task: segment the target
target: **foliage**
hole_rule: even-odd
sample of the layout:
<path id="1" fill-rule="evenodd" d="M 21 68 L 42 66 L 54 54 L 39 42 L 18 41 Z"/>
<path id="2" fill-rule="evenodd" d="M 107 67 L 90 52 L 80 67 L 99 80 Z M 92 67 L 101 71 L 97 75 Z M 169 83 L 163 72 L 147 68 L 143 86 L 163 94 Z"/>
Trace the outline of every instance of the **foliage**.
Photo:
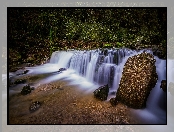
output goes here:
<path id="1" fill-rule="evenodd" d="M 8 32 L 8 40 L 10 48 L 19 47 L 18 51 L 22 49 L 23 54 L 27 54 L 28 50 L 32 47 L 37 47 L 38 44 L 40 48 L 41 47 L 48 47 L 51 53 L 56 50 L 67 48 L 83 48 L 88 47 L 83 43 L 90 42 L 97 42 L 97 45 L 90 45 L 91 48 L 95 46 L 100 47 L 102 46 L 101 42 L 112 44 L 117 47 L 128 47 L 135 46 L 138 44 L 144 45 L 145 44 L 154 44 L 161 45 L 166 48 L 167 30 L 167 8 L 8 8 L 8 21 L 9 25 Z M 77 40 L 81 43 L 73 44 Z M 43 43 L 46 41 L 47 43 Z"/>

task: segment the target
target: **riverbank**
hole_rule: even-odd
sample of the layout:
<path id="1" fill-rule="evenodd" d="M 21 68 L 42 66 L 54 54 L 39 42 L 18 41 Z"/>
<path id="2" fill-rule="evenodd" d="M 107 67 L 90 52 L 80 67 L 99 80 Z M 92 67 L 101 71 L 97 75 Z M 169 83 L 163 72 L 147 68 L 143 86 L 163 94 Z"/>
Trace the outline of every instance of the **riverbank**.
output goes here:
<path id="1" fill-rule="evenodd" d="M 47 84 L 43 84 L 39 86 L 28 95 L 15 94 L 9 98 L 9 124 L 137 124 L 136 120 L 130 116 L 130 111 L 128 107 L 122 104 L 118 104 L 116 107 L 112 107 L 109 101 L 100 101 L 94 98 L 93 93 L 86 93 L 81 89 L 80 89 L 75 85 L 69 85 L 67 81 L 60 80 Z M 30 112 L 29 109 L 31 102 L 39 101 L 41 104 L 40 108 L 34 112 Z"/>

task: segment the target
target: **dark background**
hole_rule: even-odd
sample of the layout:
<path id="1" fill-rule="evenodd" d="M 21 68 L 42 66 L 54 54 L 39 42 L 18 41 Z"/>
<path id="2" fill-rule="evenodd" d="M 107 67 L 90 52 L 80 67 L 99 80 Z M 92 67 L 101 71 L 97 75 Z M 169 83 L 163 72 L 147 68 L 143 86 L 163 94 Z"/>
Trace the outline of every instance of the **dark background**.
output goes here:
<path id="1" fill-rule="evenodd" d="M 149 8 L 80 8 L 64 8 L 46 8 L 24 7 L 7 7 L 7 30 L 8 36 L 7 40 L 8 44 L 9 62 L 10 68 L 16 65 L 28 62 L 35 64 L 38 64 L 44 61 L 50 57 L 51 53 L 57 50 L 76 49 L 92 49 L 96 48 L 117 47 L 125 47 L 133 49 L 137 49 L 137 47 L 144 48 L 150 48 L 161 51 L 159 57 L 166 60 L 167 30 L 167 7 Z"/>

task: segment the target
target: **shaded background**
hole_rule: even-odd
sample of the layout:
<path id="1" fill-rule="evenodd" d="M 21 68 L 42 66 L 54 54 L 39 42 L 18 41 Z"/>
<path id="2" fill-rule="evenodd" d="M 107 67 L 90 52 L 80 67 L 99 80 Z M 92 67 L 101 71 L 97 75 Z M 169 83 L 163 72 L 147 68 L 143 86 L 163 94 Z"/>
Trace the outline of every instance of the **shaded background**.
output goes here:
<path id="1" fill-rule="evenodd" d="M 157 51 L 161 53 L 158 56 L 163 59 L 166 59 L 167 27 L 167 7 L 149 8 L 121 8 L 117 7 L 113 8 L 82 8 L 78 7 L 72 8 L 73 7 L 67 8 L 56 7 L 52 8 L 45 8 L 40 7 L 36 8 L 18 7 L 14 8 L 8 7 L 7 10 L 7 17 L 8 27 L 7 31 L 8 35 L 9 64 L 9 69 L 19 64 L 26 63 L 40 64 L 47 60 L 51 56 L 52 52 L 59 50 L 76 49 L 81 49 L 79 50 L 87 49 L 115 47 L 117 48 L 126 47 L 131 49 L 152 48 L 155 52 Z"/>

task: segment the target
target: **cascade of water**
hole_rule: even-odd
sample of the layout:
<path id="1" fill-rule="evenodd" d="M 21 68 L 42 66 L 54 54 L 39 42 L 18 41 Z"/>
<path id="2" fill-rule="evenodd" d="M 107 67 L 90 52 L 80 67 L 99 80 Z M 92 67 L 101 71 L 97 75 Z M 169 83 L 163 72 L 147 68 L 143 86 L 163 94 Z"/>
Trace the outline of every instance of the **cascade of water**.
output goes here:
<path id="1" fill-rule="evenodd" d="M 77 53 L 76 51 L 72 57 L 70 64 L 70 67 L 68 68 L 75 70 L 77 74 L 84 76 L 86 75 L 87 66 L 89 62 L 90 58 L 90 52 L 81 51 L 77 51 Z"/>
<path id="2" fill-rule="evenodd" d="M 40 69 L 41 73 L 58 71 L 58 68 L 70 68 L 67 70 L 60 74 L 54 74 L 50 76 L 43 81 L 45 83 L 63 78 L 69 79 L 73 80 L 74 78 L 73 84 L 81 84 L 80 86 L 84 88 L 85 87 L 89 89 L 93 87 L 95 90 L 99 86 L 92 86 L 98 84 L 100 85 L 109 84 L 111 91 L 117 91 L 122 74 L 123 68 L 128 58 L 134 55 L 142 53 L 144 50 L 138 52 L 126 49 L 116 49 L 114 50 L 108 50 L 104 53 L 102 50 L 80 51 L 70 51 L 66 52 L 64 51 L 54 52 L 52 55 L 49 63 L 45 65 L 34 68 L 29 68 L 32 70 L 36 70 L 32 72 L 37 74 Z M 143 117 L 143 119 L 148 118 L 148 124 L 150 119 L 155 120 L 162 119 L 159 121 L 163 123 L 165 120 L 166 109 L 164 108 L 166 103 L 166 94 L 160 89 L 160 85 L 162 80 L 166 80 L 166 66 L 166 61 L 162 60 L 155 56 L 156 62 L 155 64 L 158 76 L 158 81 L 155 87 L 151 91 L 147 101 L 147 106 L 145 110 L 134 110 L 136 114 Z M 172 69 L 170 76 L 168 78 L 167 87 L 170 81 L 174 82 L 172 78 L 174 77 L 172 73 L 174 73 L 173 61 L 171 60 L 168 65 L 168 69 Z M 151 53 L 151 51 L 145 51 Z M 159 116 L 160 118 L 155 118 Z M 4 76 L 1 77 L 4 78 Z M 80 74 L 80 79 L 79 77 Z"/>
<path id="3" fill-rule="evenodd" d="M 117 49 L 115 50 L 105 50 L 104 52 L 100 50 L 83 51 L 65 52 L 54 52 L 51 57 L 50 63 L 56 63 L 62 66 L 63 67 L 68 67 L 68 62 L 69 64 L 69 68 L 75 70 L 77 75 L 78 74 L 86 78 L 88 81 L 102 85 L 107 84 L 109 84 L 112 89 L 117 91 L 122 74 L 123 68 L 128 58 L 134 55 L 142 53 L 144 50 L 137 52 L 132 50 L 126 49 Z M 165 61 L 160 60 L 159 58 L 155 57 L 158 77 L 158 82 L 157 87 L 159 87 L 162 79 L 165 80 L 165 72 L 167 71 L 162 70 L 161 72 L 161 69 L 165 68 Z M 151 104 L 155 104 L 150 101 L 148 103 L 149 107 L 150 105 Z M 149 50 L 146 50 L 146 52 L 153 53 Z M 154 89 L 152 92 L 155 91 Z"/>
<path id="4" fill-rule="evenodd" d="M 97 73 L 95 75 L 95 80 L 94 78 L 95 82 L 96 82 L 101 85 L 104 85 L 109 84 L 109 86 L 111 86 L 113 82 L 114 72 L 114 68 L 115 64 L 106 63 L 102 63 L 98 69 Z"/>
<path id="5" fill-rule="evenodd" d="M 95 81 L 94 80 L 94 76 L 95 74 L 96 65 L 98 58 L 99 55 L 98 52 L 92 52 L 91 56 L 91 60 L 88 65 L 87 67 L 86 76 L 87 80 L 91 82 Z"/>
<path id="6" fill-rule="evenodd" d="M 110 84 L 110 86 L 112 86 L 114 73 L 115 73 L 113 69 L 115 68 L 113 67 L 121 63 L 123 58 L 135 52 L 132 51 L 127 49 L 108 50 L 101 50 L 97 49 L 99 50 L 81 51 L 77 51 L 72 55 L 69 68 L 75 70 L 77 74 L 78 74 L 84 77 L 89 81 L 91 82 L 95 82 L 99 84 Z M 119 69 L 118 67 L 117 69 Z"/>
<path id="7" fill-rule="evenodd" d="M 57 51 L 59 52 L 53 52 L 51 57 L 50 62 L 52 64 L 59 64 L 57 65 L 61 68 L 65 68 L 69 67 L 69 63 L 72 56 L 73 56 L 73 52 Z"/>
<path id="8" fill-rule="evenodd" d="M 163 69 L 166 69 L 166 60 L 161 60 L 157 57 L 155 57 L 156 61 L 156 71 L 158 75 L 158 79 L 156 85 L 152 90 L 148 98 L 147 103 L 147 107 L 149 110 L 150 108 L 152 112 L 153 109 L 155 114 L 156 109 L 159 107 L 162 107 L 164 110 L 166 106 L 166 93 L 162 91 L 164 90 L 160 89 L 161 82 L 162 80 L 166 80 L 166 70 Z M 160 105 L 163 103 L 163 105 L 161 106 Z"/>

